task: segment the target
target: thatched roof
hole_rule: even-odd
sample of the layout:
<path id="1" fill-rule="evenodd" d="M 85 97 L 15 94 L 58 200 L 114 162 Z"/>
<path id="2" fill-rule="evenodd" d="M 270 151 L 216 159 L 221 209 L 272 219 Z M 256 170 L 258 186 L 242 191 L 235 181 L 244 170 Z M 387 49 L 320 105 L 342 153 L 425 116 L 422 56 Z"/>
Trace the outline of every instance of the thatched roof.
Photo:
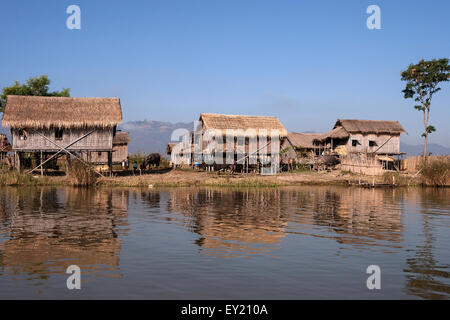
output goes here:
<path id="1" fill-rule="evenodd" d="M 113 139 L 113 145 L 124 144 L 126 144 L 130 142 L 130 137 L 128 132 L 118 131 L 117 131 Z"/>
<path id="2" fill-rule="evenodd" d="M 336 127 L 330 131 L 319 136 L 314 139 L 316 141 L 323 141 L 327 139 L 342 139 L 347 138 L 349 137 L 349 133 L 342 127 Z"/>
<path id="3" fill-rule="evenodd" d="M 82 127 L 111 127 L 116 125 L 122 121 L 122 112 L 119 98 L 83 98 L 61 97 L 21 96 L 8 95 L 6 104 L 3 115 L 2 122 L 3 126 L 26 128 L 38 128 L 63 127 L 67 128 Z"/>
<path id="4" fill-rule="evenodd" d="M 314 140 L 318 139 L 322 134 L 314 133 L 305 133 L 289 132 L 287 135 L 287 139 L 288 139 L 291 145 L 297 148 L 314 148 L 314 143 L 313 145 Z"/>
<path id="5" fill-rule="evenodd" d="M 406 132 L 398 121 L 372 120 L 343 119 L 342 119 L 338 119 L 334 126 L 332 130 L 322 135 L 315 139 L 317 141 L 324 141 L 327 139 L 341 139 L 348 138 L 351 133 L 374 134 L 400 134 Z"/>
<path id="6" fill-rule="evenodd" d="M 338 119 L 334 127 L 335 128 L 339 127 L 343 127 L 348 133 L 371 133 L 380 134 L 384 133 L 389 134 L 400 134 L 406 132 L 398 121 L 372 120 L 367 120 L 345 119 Z"/>
<path id="7" fill-rule="evenodd" d="M 257 135 L 259 134 L 261 130 L 267 130 L 267 134 L 269 137 L 274 130 L 278 130 L 281 137 L 285 137 L 287 135 L 287 131 L 278 118 L 271 116 L 258 116 L 236 115 L 213 114 L 201 113 L 199 120 L 203 122 L 204 129 L 217 130 L 221 131 L 224 136 L 227 130 L 234 130 L 238 136 L 238 130 L 254 129 Z"/>

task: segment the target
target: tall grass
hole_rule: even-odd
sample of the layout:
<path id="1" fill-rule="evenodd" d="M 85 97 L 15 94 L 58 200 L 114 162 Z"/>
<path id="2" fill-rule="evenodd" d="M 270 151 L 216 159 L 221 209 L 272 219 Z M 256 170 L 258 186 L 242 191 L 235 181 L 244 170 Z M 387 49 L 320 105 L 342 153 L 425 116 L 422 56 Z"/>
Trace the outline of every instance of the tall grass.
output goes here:
<path id="1" fill-rule="evenodd" d="M 34 184 L 33 177 L 29 175 L 20 174 L 15 170 L 2 170 L 4 169 L 0 170 L 0 185 L 3 186 L 25 185 L 29 185 Z"/>
<path id="2" fill-rule="evenodd" d="M 87 166 L 77 160 L 72 160 L 68 162 L 68 174 L 70 181 L 73 186 L 86 187 L 94 185 L 97 183 L 98 175 L 91 166 Z"/>
<path id="3" fill-rule="evenodd" d="M 34 178 L 31 174 L 21 173 L 20 174 L 15 170 L 0 169 L 0 186 L 31 186 L 46 185 L 50 185 L 53 183 L 49 177 L 42 177 Z"/>
<path id="4" fill-rule="evenodd" d="M 405 186 L 409 185 L 410 181 L 409 181 L 408 177 L 407 177 L 399 172 L 395 172 L 387 171 L 389 172 L 385 172 L 382 176 L 382 179 L 383 183 L 390 184 L 398 186 Z"/>
<path id="5" fill-rule="evenodd" d="M 441 159 L 439 160 L 429 161 L 421 167 L 420 172 L 422 180 L 422 184 L 428 186 L 450 186 L 450 159 Z"/>

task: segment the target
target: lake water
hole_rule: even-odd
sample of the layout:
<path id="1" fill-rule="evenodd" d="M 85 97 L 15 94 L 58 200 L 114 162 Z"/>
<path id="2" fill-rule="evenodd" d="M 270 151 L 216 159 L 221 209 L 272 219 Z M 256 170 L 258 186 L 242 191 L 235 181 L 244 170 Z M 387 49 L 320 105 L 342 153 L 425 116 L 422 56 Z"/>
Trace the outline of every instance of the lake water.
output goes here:
<path id="1" fill-rule="evenodd" d="M 405 298 L 450 299 L 450 189 L 373 189 L 330 187 L 303 187 L 272 189 L 179 188 L 159 190 L 153 189 L 87 189 L 45 187 L 41 188 L 0 188 L 0 298 L 58 298 L 69 299 L 90 298 L 187 299 L 301 299 L 305 298 L 380 299 Z M 369 290 L 365 282 L 369 276 L 365 271 L 369 265 L 379 265 L 381 272 L 381 290 Z M 68 290 L 66 269 L 70 264 L 81 267 L 81 290 Z"/>

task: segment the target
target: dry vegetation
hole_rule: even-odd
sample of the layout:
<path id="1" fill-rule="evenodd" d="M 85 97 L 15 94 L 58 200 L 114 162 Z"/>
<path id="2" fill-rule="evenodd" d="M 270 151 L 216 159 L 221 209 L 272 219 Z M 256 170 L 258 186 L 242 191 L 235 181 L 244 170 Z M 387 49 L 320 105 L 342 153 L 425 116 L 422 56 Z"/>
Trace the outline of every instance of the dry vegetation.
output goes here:
<path id="1" fill-rule="evenodd" d="M 49 177 L 42 177 L 36 178 L 29 174 L 20 174 L 15 170 L 0 169 L 0 186 L 39 186 L 59 184 L 53 178 Z"/>
<path id="2" fill-rule="evenodd" d="M 450 158 L 441 158 L 443 159 L 438 159 L 434 161 L 430 161 L 427 165 L 422 165 L 420 170 L 422 180 L 422 184 L 426 186 L 450 186 Z"/>
<path id="3" fill-rule="evenodd" d="M 136 187 L 152 187 L 163 186 L 167 187 L 174 186 L 214 186 L 255 187 L 271 187 L 284 186 L 307 185 L 340 185 L 357 184 L 359 181 L 368 183 L 373 181 L 372 177 L 367 177 L 355 175 L 349 175 L 343 174 L 339 171 L 327 172 L 315 172 L 307 171 L 291 173 L 283 173 L 271 176 L 264 176 L 256 174 L 218 174 L 215 172 L 209 172 L 197 171 L 190 169 L 173 170 L 166 173 L 145 175 L 140 176 L 110 177 L 100 178 L 97 184 L 107 186 Z"/>
<path id="4" fill-rule="evenodd" d="M 65 176 L 44 176 L 25 174 L 18 174 L 15 170 L 0 169 L 0 186 L 47 185 L 97 186 L 112 187 L 171 187 L 204 186 L 239 187 L 267 187 L 313 185 L 359 185 L 386 184 L 398 186 L 411 186 L 415 185 L 432 186 L 450 186 L 450 160 L 430 162 L 427 166 L 423 166 L 418 173 L 411 173 L 387 172 L 381 176 L 368 176 L 336 170 L 329 172 L 324 171 L 320 172 L 306 170 L 267 176 L 256 174 L 236 174 L 198 171 L 191 169 L 180 169 L 149 174 L 107 177 L 100 177 L 91 169 L 77 161 L 73 161 L 69 166 L 69 174 Z"/>
<path id="5" fill-rule="evenodd" d="M 97 181 L 98 174 L 94 171 L 92 167 L 88 167 L 77 160 L 71 160 L 68 165 L 68 176 L 70 179 L 71 185 L 75 186 L 84 187 L 95 185 Z"/>

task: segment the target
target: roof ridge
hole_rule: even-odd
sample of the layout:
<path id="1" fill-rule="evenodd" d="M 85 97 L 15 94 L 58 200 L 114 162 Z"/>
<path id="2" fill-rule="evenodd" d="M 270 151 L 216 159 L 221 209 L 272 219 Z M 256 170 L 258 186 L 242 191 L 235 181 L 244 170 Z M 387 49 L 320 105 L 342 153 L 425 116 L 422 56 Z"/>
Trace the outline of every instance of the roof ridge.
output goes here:
<path id="1" fill-rule="evenodd" d="M 271 116 L 255 115 L 244 115 L 232 114 L 228 114 L 210 113 L 200 113 L 200 116 L 205 115 L 219 116 L 234 117 L 255 117 L 270 118 L 274 118 L 279 119 L 275 116 Z"/>
<path id="2" fill-rule="evenodd" d="M 26 99 L 119 99 L 120 101 L 120 98 L 118 97 L 73 97 L 53 96 L 49 96 L 29 95 L 8 95 L 5 97 L 18 97 Z"/>

